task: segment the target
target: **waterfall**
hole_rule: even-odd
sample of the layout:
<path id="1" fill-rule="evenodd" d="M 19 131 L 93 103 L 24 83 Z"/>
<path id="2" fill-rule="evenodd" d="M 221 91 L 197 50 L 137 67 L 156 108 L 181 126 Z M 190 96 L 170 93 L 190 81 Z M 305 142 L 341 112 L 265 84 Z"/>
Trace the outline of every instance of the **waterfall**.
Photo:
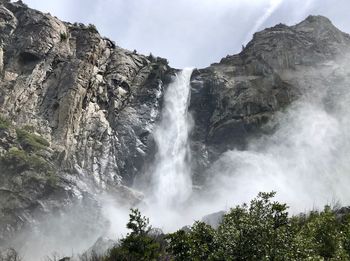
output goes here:
<path id="1" fill-rule="evenodd" d="M 188 140 L 188 136 L 191 129 L 191 118 L 188 112 L 188 106 L 190 98 L 190 80 L 193 69 L 184 69 L 177 74 L 175 79 L 168 87 L 165 93 L 161 121 L 155 130 L 154 135 L 155 140 L 158 150 L 155 163 L 154 170 L 152 174 L 152 182 L 153 188 L 152 203 L 162 208 L 170 208 L 175 207 L 184 202 L 190 196 L 192 189 L 191 173 L 189 165 L 190 155 Z"/>

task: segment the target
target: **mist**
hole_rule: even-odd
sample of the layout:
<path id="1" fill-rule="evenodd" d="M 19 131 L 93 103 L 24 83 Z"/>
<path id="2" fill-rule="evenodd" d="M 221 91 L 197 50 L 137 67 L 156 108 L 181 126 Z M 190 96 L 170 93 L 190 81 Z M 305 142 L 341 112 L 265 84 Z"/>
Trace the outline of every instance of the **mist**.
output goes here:
<path id="1" fill-rule="evenodd" d="M 275 131 L 272 135 L 264 135 L 259 138 L 251 140 L 246 150 L 242 151 L 236 150 L 226 151 L 210 170 L 211 176 L 206 187 L 215 198 L 211 203 L 219 209 L 224 209 L 238 203 L 249 202 L 259 191 L 276 191 L 278 200 L 285 202 L 289 205 L 292 213 L 305 212 L 315 208 L 320 209 L 326 204 L 344 206 L 350 204 L 350 194 L 348 188 L 350 181 L 350 161 L 350 123 L 349 119 L 350 107 L 350 94 L 349 83 L 346 78 L 350 71 L 346 59 L 335 62 L 332 69 L 324 73 L 325 81 L 318 82 L 298 100 L 292 104 L 283 112 L 279 112 L 264 128 Z M 326 78 L 332 78 L 336 85 L 330 85 Z"/>
<path id="2" fill-rule="evenodd" d="M 150 217 L 151 226 L 162 229 L 165 233 L 175 231 L 198 220 L 202 220 L 203 216 L 248 202 L 260 192 L 277 191 L 277 200 L 288 203 L 292 214 L 322 208 L 325 204 L 346 206 L 350 204 L 350 117 L 350 87 L 349 83 L 350 67 L 345 58 L 328 65 L 322 78 L 312 83 L 312 89 L 307 83 L 301 87 L 303 95 L 282 111 L 276 112 L 271 120 L 262 127 L 268 133 L 250 139 L 244 150 L 233 149 L 225 152 L 205 173 L 206 181 L 199 189 L 192 187 L 191 159 L 189 135 L 192 127 L 191 113 L 188 109 L 190 98 L 190 87 L 191 70 L 186 69 L 178 73 L 173 82 L 165 87 L 164 104 L 161 119 L 153 131 L 157 152 L 150 168 L 139 175 L 149 178 L 148 182 L 136 182 L 133 188 L 144 194 L 144 200 L 136 205 L 123 204 L 112 195 L 90 193 L 97 198 L 89 202 L 77 202 L 63 212 L 49 214 L 19 235 L 11 245 L 20 251 L 25 260 L 36 261 L 57 252 L 62 257 L 84 253 L 102 236 L 116 241 L 128 233 L 126 226 L 130 207 L 138 207 L 144 216 Z M 194 64 L 205 66 L 228 53 L 232 53 L 240 49 L 242 43 L 246 43 L 254 32 L 271 23 L 280 22 L 282 14 L 288 11 L 290 6 L 295 6 L 298 1 L 286 1 L 278 0 L 260 2 L 261 12 L 240 3 L 228 10 L 235 10 L 236 19 L 242 19 L 242 31 L 237 31 L 235 27 L 217 29 L 218 37 L 213 42 L 207 41 L 219 25 L 226 23 L 225 18 L 232 19 L 234 15 L 219 11 L 227 2 L 221 2 L 216 11 L 217 18 L 215 24 L 209 24 L 205 34 L 199 29 L 203 26 L 202 20 L 211 5 L 207 3 L 198 10 L 200 17 L 196 17 L 193 28 L 188 28 L 195 7 L 192 3 L 186 16 L 177 26 L 183 30 L 171 30 L 161 33 L 157 40 L 151 35 L 159 32 L 159 28 L 153 29 L 149 36 L 139 33 L 156 24 L 162 24 L 162 16 L 143 26 L 131 22 L 130 31 L 121 33 L 120 46 L 137 48 L 144 52 L 153 52 L 162 56 L 169 57 L 175 66 Z M 314 1 L 308 0 L 300 12 L 294 7 L 292 14 L 281 21 L 290 23 L 311 10 L 326 11 L 320 7 L 316 7 Z M 143 14 L 141 4 L 132 16 L 142 15 L 143 21 L 153 14 Z M 169 17 L 174 20 L 182 11 L 171 5 L 165 5 L 170 9 L 177 9 Z M 113 35 L 110 26 L 103 27 L 102 31 L 108 35 Z M 172 38 L 167 36 L 173 34 L 185 44 L 174 41 L 170 44 Z M 243 17 L 241 10 L 249 10 L 247 17 Z M 314 77 L 322 76 L 322 71 L 315 73 Z M 118 1 L 120 10 L 124 10 L 122 3 Z M 140 40 L 140 35 L 146 38 L 146 43 Z M 186 3 L 180 2 L 180 7 L 187 7 Z M 236 41 L 231 45 L 232 34 Z M 277 15 L 275 10 L 285 10 Z M 155 40 L 161 47 L 153 45 Z M 340 27 L 348 25 L 344 21 Z M 74 7 L 80 7 L 75 1 Z M 331 14 L 335 9 L 328 9 Z M 327 81 L 328 76 L 334 80 Z M 247 20 L 254 22 L 246 24 Z M 142 44 L 142 48 L 135 44 Z"/>
<path id="3" fill-rule="evenodd" d="M 151 168 L 147 174 L 151 182 L 138 184 L 134 188 L 144 193 L 144 200 L 136 205 L 120 204 L 119 200 L 110 195 L 98 195 L 93 203 L 81 202 L 73 206 L 67 211 L 59 215 L 55 214 L 48 216 L 32 230 L 26 231 L 17 237 L 17 242 L 13 242 L 25 259 L 34 261 L 56 252 L 63 256 L 82 253 L 90 248 L 99 237 L 107 237 L 116 241 L 127 234 L 126 224 L 130 207 L 138 207 L 143 214 L 150 218 L 151 225 L 166 232 L 172 232 L 203 218 L 203 216 L 219 211 L 226 210 L 238 204 L 248 202 L 260 192 L 277 191 L 277 200 L 288 204 L 292 214 L 323 208 L 325 204 L 345 206 L 350 204 L 350 193 L 348 189 L 350 182 L 350 91 L 347 77 L 350 73 L 350 69 L 345 58 L 332 63 L 324 71 L 317 69 L 302 73 L 313 75 L 323 74 L 324 79 L 314 82 L 313 88 L 302 87 L 305 92 L 301 97 L 282 111 L 275 113 L 274 117 L 262 128 L 268 130 L 265 134 L 250 140 L 245 150 L 228 150 L 206 171 L 207 179 L 199 191 L 191 188 L 191 157 L 188 147 L 188 136 L 193 123 L 188 109 L 191 69 L 180 72 L 171 84 L 166 87 L 165 100 L 161 119 L 154 131 L 158 152 Z M 329 78 L 333 85 L 324 80 Z"/>
<path id="4" fill-rule="evenodd" d="M 208 214 L 228 209 L 236 205 L 248 202 L 260 192 L 277 191 L 277 200 L 287 203 L 290 207 L 290 213 L 295 214 L 316 209 L 322 209 L 325 205 L 344 206 L 350 204 L 350 194 L 348 188 L 350 181 L 350 166 L 349 162 L 350 154 L 350 95 L 349 82 L 345 79 L 350 72 L 346 59 L 339 59 L 329 67 L 308 71 L 310 77 L 317 77 L 322 74 L 324 78 L 314 82 L 312 89 L 306 84 L 302 87 L 304 94 L 283 111 L 277 112 L 274 116 L 263 128 L 269 133 L 250 140 L 245 150 L 230 150 L 224 153 L 212 166 L 207 172 L 207 181 L 199 191 L 192 190 L 191 195 L 187 201 L 176 207 L 162 207 L 158 205 L 139 205 L 143 212 L 150 217 L 153 225 L 162 229 L 167 232 L 176 230 L 197 220 Z M 190 171 L 191 167 L 188 163 L 186 172 Z M 177 174 L 181 175 L 181 170 L 177 170 Z M 335 85 L 327 83 L 335 81 Z M 161 160 L 155 164 L 162 164 Z M 158 196 L 164 197 L 164 193 Z"/>

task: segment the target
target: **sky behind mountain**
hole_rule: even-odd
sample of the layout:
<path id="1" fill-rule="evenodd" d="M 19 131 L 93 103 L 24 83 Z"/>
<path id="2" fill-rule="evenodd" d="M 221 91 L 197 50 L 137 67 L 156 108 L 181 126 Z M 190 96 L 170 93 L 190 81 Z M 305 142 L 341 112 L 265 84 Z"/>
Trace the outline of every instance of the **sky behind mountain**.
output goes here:
<path id="1" fill-rule="evenodd" d="M 237 53 L 241 50 L 242 44 L 246 44 L 251 39 L 254 32 L 279 23 L 284 23 L 288 25 L 292 25 L 301 21 L 310 14 L 327 16 L 340 29 L 346 32 L 350 32 L 350 0 L 344 0 L 209 0 L 60 0 L 23 0 L 29 7 L 48 12 L 64 21 L 73 22 L 91 23 L 96 25 L 101 34 L 112 39 L 121 47 L 147 54 L 151 53 L 155 55 L 167 58 L 172 66 L 180 68 L 188 66 L 205 67 L 227 55 Z"/>

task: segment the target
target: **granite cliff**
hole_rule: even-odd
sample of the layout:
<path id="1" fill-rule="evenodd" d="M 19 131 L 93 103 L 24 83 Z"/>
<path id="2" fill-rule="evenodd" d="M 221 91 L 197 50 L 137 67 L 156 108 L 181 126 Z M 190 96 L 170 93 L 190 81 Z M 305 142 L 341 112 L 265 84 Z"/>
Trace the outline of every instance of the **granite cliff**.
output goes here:
<path id="1" fill-rule="evenodd" d="M 142 195 L 130 188 L 135 178 L 145 173 L 153 159 L 156 151 L 152 131 L 159 120 L 164 90 L 177 70 L 170 67 L 166 59 L 143 55 L 123 49 L 111 40 L 101 37 L 93 25 L 74 24 L 63 22 L 52 16 L 29 8 L 21 2 L 1 1 L 0 10 L 0 158 L 0 244 L 5 244 L 17 233 L 29 226 L 35 226 L 39 218 L 49 213 L 58 213 L 78 202 L 93 210 L 92 218 L 98 216 L 98 203 L 94 197 L 103 192 L 111 193 L 122 202 L 134 203 L 142 200 Z M 202 186 L 207 168 L 225 151 L 233 148 L 244 149 L 249 138 L 274 130 L 264 127 L 274 115 L 311 90 L 317 93 L 325 85 L 349 82 L 349 73 L 341 69 L 350 48 L 350 36 L 338 30 L 326 17 L 310 16 L 295 26 L 277 25 L 257 33 L 239 54 L 226 57 L 206 68 L 194 70 L 191 80 L 191 98 L 189 110 L 193 116 L 194 126 L 190 136 L 193 161 L 194 185 Z"/>
<path id="2" fill-rule="evenodd" d="M 145 162 L 155 149 L 149 135 L 158 116 L 163 85 L 171 71 L 165 59 L 142 55 L 122 49 L 113 42 L 100 36 L 94 26 L 90 25 L 63 23 L 56 18 L 29 8 L 20 2 L 12 3 L 5 1 L 0 7 L 1 66 L 0 108 L 2 123 L 0 152 L 2 157 L 1 168 L 1 192 L 0 238 L 5 239 L 23 225 L 31 221 L 34 213 L 51 211 L 56 206 L 51 201 L 59 202 L 61 206 L 77 198 L 83 198 L 85 192 L 99 192 L 110 189 L 130 200 L 139 200 L 126 186 L 131 184 L 134 176 L 141 171 Z"/>

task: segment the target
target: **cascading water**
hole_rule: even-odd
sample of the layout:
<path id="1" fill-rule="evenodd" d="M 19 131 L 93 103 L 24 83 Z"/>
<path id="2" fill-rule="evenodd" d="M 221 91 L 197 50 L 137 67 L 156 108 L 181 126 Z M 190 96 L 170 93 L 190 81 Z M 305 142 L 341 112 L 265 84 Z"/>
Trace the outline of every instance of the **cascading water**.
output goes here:
<path id="1" fill-rule="evenodd" d="M 190 154 L 188 142 L 188 135 L 191 128 L 191 119 L 188 113 L 188 106 L 190 95 L 190 80 L 193 69 L 184 69 L 176 75 L 176 79 L 168 87 L 165 93 L 164 100 L 164 108 L 162 112 L 162 118 L 160 123 L 155 130 L 154 135 L 158 150 L 155 163 L 154 171 L 152 175 L 152 184 L 153 186 L 151 198 L 151 204 L 154 204 L 160 208 L 173 208 L 184 202 L 190 196 L 192 188 L 191 174 L 189 164 Z"/>

